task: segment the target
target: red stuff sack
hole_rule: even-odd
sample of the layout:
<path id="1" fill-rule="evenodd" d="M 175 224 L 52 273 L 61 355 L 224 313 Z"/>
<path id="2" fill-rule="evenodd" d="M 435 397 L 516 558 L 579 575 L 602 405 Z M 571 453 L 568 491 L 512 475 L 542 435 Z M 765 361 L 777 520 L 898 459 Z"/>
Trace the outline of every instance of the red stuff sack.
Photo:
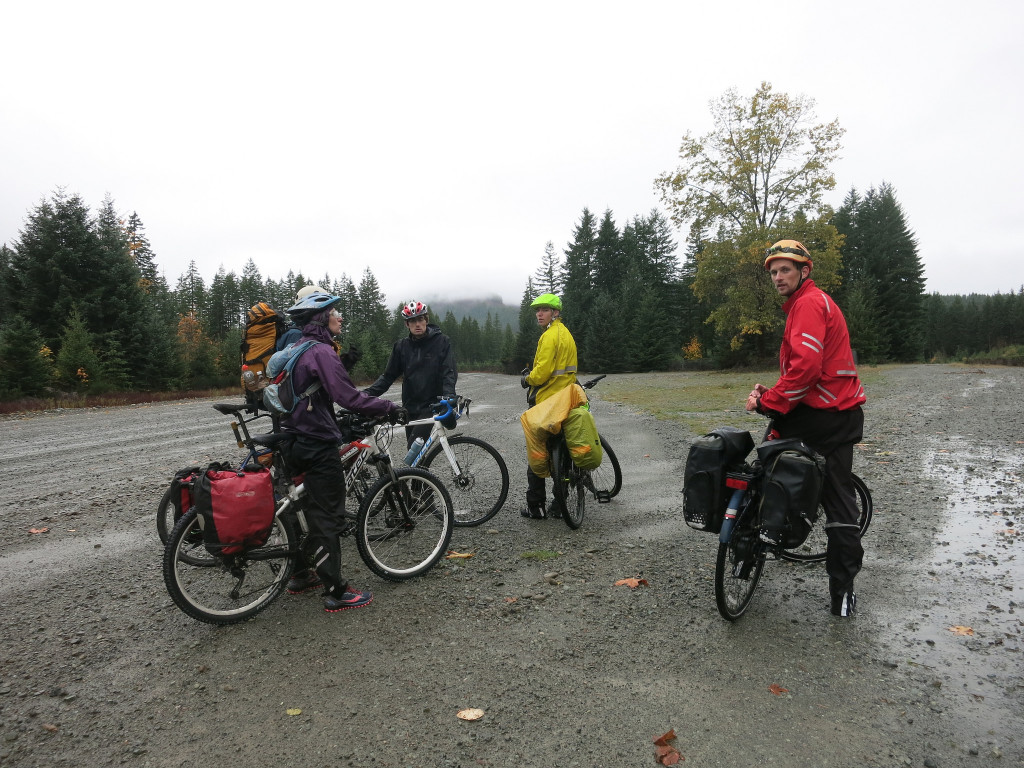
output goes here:
<path id="1" fill-rule="evenodd" d="M 236 470 L 225 464 L 213 463 L 200 473 L 192 490 L 193 503 L 197 510 L 202 528 L 204 545 L 212 555 L 233 555 L 262 546 L 267 542 L 274 523 L 275 503 L 271 474 L 267 468 Z"/>

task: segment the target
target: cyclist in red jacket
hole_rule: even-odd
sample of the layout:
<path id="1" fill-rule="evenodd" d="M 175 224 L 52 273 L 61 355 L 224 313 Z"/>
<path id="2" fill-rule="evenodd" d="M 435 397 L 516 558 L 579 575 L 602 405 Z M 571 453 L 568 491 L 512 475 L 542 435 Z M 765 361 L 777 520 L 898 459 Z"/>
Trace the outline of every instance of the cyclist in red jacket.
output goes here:
<path id="1" fill-rule="evenodd" d="M 849 617 L 856 611 L 854 580 L 862 565 L 863 555 L 858 522 L 859 516 L 851 475 L 854 445 L 862 439 L 864 418 L 861 406 L 867 400 L 854 363 L 847 325 L 842 312 L 829 295 L 817 288 L 810 276 L 813 265 L 808 249 L 796 240 L 781 240 L 766 250 L 765 266 L 779 294 L 785 298 L 782 308 L 787 318 L 780 354 L 780 378 L 772 388 L 756 383 L 747 400 L 746 409 L 770 415 L 779 438 L 799 438 L 826 459 L 827 472 L 821 498 L 826 515 L 827 563 L 832 615 Z M 782 531 L 765 530 L 761 539 L 777 545 Z"/>

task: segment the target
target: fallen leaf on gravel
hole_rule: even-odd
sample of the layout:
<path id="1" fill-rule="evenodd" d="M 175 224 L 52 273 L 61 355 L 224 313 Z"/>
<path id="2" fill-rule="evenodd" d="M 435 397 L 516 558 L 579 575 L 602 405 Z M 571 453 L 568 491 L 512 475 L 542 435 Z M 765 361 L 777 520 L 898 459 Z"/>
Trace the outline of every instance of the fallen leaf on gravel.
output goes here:
<path id="1" fill-rule="evenodd" d="M 508 603 L 513 603 L 518 601 L 518 597 L 505 597 L 504 600 Z"/>
<path id="2" fill-rule="evenodd" d="M 58 726 L 48 723 L 44 723 L 42 726 L 44 729 L 50 732 L 58 732 Z"/>
<path id="3" fill-rule="evenodd" d="M 958 635 L 974 635 L 974 631 L 971 627 L 959 625 L 949 627 L 949 630 Z"/>
<path id="4" fill-rule="evenodd" d="M 779 695 L 789 692 L 787 689 L 776 684 L 772 684 L 769 688 L 769 691 L 775 695 Z"/>
<path id="5" fill-rule="evenodd" d="M 50 530 L 46 527 L 41 528 L 30 528 L 28 532 L 31 534 L 36 534 L 45 533 Z"/>
<path id="6" fill-rule="evenodd" d="M 625 579 L 621 579 L 615 582 L 615 586 L 625 585 L 628 586 L 632 589 L 634 589 L 641 585 L 645 586 L 649 586 L 647 579 L 635 578 L 627 578 Z"/>
<path id="7" fill-rule="evenodd" d="M 645 454 L 644 453 L 643 458 L 650 458 L 650 454 Z"/>
<path id="8" fill-rule="evenodd" d="M 453 551 L 448 551 L 450 552 L 446 555 L 446 559 L 470 558 L 473 557 L 473 553 L 461 553 Z"/>
<path id="9" fill-rule="evenodd" d="M 290 708 L 285 711 L 288 716 L 296 716 L 301 714 L 302 710 L 299 708 Z"/>
<path id="10" fill-rule="evenodd" d="M 686 760 L 669 742 L 676 740 L 676 735 L 673 728 L 668 732 L 654 739 L 654 743 L 656 746 L 656 758 L 658 763 L 662 765 L 675 765 L 681 760 Z"/>
<path id="11" fill-rule="evenodd" d="M 457 714 L 458 718 L 469 721 L 473 721 L 481 719 L 484 715 L 484 710 L 477 708 L 468 708 L 459 711 Z"/>

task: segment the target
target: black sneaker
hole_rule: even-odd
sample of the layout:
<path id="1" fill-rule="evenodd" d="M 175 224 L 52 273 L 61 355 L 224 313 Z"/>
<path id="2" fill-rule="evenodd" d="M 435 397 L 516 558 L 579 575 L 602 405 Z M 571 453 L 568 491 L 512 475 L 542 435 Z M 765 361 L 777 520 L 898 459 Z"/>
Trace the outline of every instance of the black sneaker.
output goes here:
<path id="1" fill-rule="evenodd" d="M 535 519 L 545 519 L 547 516 L 543 505 L 530 505 L 520 510 L 521 517 Z"/>
<path id="2" fill-rule="evenodd" d="M 564 508 L 561 504 L 555 503 L 550 506 L 547 512 L 548 517 L 556 519 L 561 519 L 563 516 Z"/>
<path id="3" fill-rule="evenodd" d="M 324 596 L 324 607 L 325 611 L 330 613 L 339 612 L 345 610 L 364 607 L 372 602 L 373 598 L 372 594 L 368 591 L 361 591 L 348 587 L 341 595 L 329 594 Z"/>
<path id="4" fill-rule="evenodd" d="M 856 594 L 851 591 L 840 593 L 833 593 L 831 597 L 831 614 L 834 616 L 848 618 L 853 617 L 856 613 Z"/>
<path id="5" fill-rule="evenodd" d="M 290 579 L 287 585 L 287 590 L 289 594 L 296 595 L 321 586 L 321 580 L 318 574 L 313 570 L 310 569 L 305 571 L 295 573 Z"/>

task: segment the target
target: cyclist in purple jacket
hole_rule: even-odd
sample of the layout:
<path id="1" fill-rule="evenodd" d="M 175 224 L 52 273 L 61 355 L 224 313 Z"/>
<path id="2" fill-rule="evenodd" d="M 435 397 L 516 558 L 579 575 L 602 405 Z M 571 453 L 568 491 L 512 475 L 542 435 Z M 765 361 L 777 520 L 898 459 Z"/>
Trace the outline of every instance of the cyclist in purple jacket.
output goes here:
<path id="1" fill-rule="evenodd" d="M 336 337 L 340 332 L 343 318 L 336 308 L 342 298 L 325 293 L 313 293 L 286 310 L 296 325 L 302 328 L 300 343 L 308 341 L 318 342 L 301 355 L 293 371 L 294 391 L 305 393 L 311 386 L 320 385 L 298 404 L 292 413 L 282 417 L 281 426 L 284 432 L 295 433 L 295 439 L 285 449 L 285 456 L 292 471 L 303 474 L 309 502 L 305 510 L 309 527 L 304 553 L 313 565 L 295 573 L 288 584 L 288 591 L 294 595 L 323 585 L 325 611 L 333 612 L 365 606 L 373 600 L 370 591 L 354 589 L 341 575 L 339 538 L 344 522 L 345 486 L 343 469 L 338 449 L 343 436 L 335 420 L 333 405 L 367 416 L 387 416 L 392 423 L 408 422 L 408 412 L 393 402 L 364 394 L 354 386 L 338 355 Z"/>

